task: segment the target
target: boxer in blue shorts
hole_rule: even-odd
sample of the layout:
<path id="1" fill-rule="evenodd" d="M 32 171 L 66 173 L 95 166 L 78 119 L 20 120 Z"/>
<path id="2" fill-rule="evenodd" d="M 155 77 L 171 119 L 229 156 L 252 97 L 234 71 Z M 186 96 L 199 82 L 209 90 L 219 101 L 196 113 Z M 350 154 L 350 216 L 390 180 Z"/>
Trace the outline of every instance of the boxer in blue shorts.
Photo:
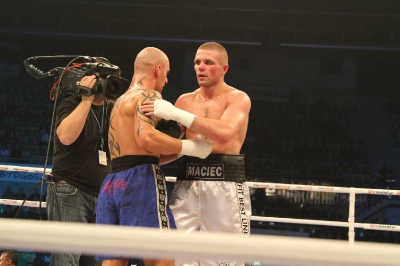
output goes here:
<path id="1" fill-rule="evenodd" d="M 167 81 L 167 75 L 170 69 L 168 57 L 159 49 L 152 47 L 146 47 L 137 56 L 134 65 L 134 75 L 132 79 L 131 86 L 116 102 L 110 116 L 110 124 L 108 134 L 108 144 L 111 156 L 112 172 L 107 175 L 101 187 L 98 198 L 96 223 L 129 226 L 152 227 L 168 230 L 176 228 L 168 203 L 165 179 L 159 165 L 177 159 L 179 155 L 184 155 L 205 158 L 212 152 L 213 144 L 201 137 L 189 140 L 180 140 L 180 126 L 175 122 L 171 123 L 156 117 L 148 117 L 140 111 L 140 107 L 144 101 L 153 101 L 161 98 L 161 92 Z M 119 258 L 105 254 L 98 254 L 95 259 L 102 260 L 102 266 L 127 266 L 129 258 Z M 141 258 L 146 266 L 172 266 L 175 261 L 149 258 Z"/>
<path id="2" fill-rule="evenodd" d="M 159 158 L 154 156 L 141 156 L 129 155 L 114 159 L 112 163 L 112 173 L 106 176 L 99 194 L 99 202 L 97 208 L 99 215 L 97 216 L 96 223 L 101 224 L 109 224 L 131 226 L 154 227 L 164 229 L 176 228 L 175 223 L 168 205 L 166 185 L 164 176 L 159 166 Z M 104 256 L 99 255 L 95 259 L 104 260 L 114 259 L 116 257 Z"/>
<path id="3" fill-rule="evenodd" d="M 99 194 L 99 203 L 97 208 L 100 213 L 97 217 L 96 223 L 103 224 L 110 224 L 131 226 L 154 227 L 164 229 L 176 228 L 171 212 L 167 203 L 167 195 L 165 179 L 163 174 L 159 166 L 159 158 L 154 156 L 140 156 L 130 155 L 117 158 L 112 162 L 113 166 L 113 172 L 106 177 Z"/>

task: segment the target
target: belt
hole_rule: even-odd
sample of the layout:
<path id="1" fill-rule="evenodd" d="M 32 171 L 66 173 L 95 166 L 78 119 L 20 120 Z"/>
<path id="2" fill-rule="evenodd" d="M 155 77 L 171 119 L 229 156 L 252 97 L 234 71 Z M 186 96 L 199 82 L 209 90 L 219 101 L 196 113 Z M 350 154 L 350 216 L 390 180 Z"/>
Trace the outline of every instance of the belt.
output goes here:
<path id="1" fill-rule="evenodd" d="M 246 181 L 245 174 L 245 170 L 244 155 L 242 154 L 237 155 L 219 154 L 212 154 L 204 159 L 200 159 L 196 157 L 184 156 L 182 157 L 177 177 L 177 180 L 188 180 L 221 181 L 228 181 L 233 182 L 242 183 Z"/>

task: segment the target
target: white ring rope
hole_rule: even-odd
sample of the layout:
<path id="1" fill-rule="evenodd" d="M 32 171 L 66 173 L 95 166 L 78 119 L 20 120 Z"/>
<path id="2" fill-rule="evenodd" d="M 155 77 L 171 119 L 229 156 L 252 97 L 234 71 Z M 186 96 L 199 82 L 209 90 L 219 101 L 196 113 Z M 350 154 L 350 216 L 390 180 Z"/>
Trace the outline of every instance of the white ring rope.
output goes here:
<path id="1" fill-rule="evenodd" d="M 351 265 L 398 265 L 400 258 L 397 244 L 376 244 L 363 242 L 352 245 L 344 241 L 272 236 L 251 235 L 247 237 L 224 233 L 198 232 L 187 234 L 175 230 L 167 231 L 151 228 L 113 226 L 73 223 L 26 220 L 0 219 L 0 248 L 31 249 L 36 251 L 67 252 L 82 252 L 88 254 L 106 254 L 120 256 L 133 257 L 199 259 L 234 260 L 252 262 L 256 261 L 268 265 L 340 265 L 344 266 Z"/>
<path id="2" fill-rule="evenodd" d="M 0 204 L 17 206 L 21 206 L 22 205 L 28 207 L 39 207 L 46 208 L 46 202 L 41 202 L 41 206 L 39 201 L 30 201 L 26 200 L 24 203 L 23 202 L 23 200 L 5 199 L 0 199 Z"/>
<path id="3" fill-rule="evenodd" d="M 7 165 L 0 165 L 0 170 L 7 171 L 12 171 L 25 172 L 42 173 L 43 173 L 44 169 L 44 168 L 35 167 L 31 167 Z M 46 174 L 50 174 L 51 173 L 51 169 L 47 168 L 45 172 Z"/>

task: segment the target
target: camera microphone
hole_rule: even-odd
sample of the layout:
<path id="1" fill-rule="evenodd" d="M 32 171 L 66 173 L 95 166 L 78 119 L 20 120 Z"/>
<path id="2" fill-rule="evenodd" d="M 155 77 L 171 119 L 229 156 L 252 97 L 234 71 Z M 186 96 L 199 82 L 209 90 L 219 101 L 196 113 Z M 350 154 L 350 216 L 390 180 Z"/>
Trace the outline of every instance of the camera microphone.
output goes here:
<path id="1" fill-rule="evenodd" d="M 57 67 L 45 73 L 33 66 L 34 65 L 29 64 L 27 60 L 23 60 L 25 61 L 23 62 L 27 72 L 28 73 L 32 76 L 37 79 L 40 79 L 52 76 L 59 76 L 59 73 L 60 67 Z"/>
<path id="2" fill-rule="evenodd" d="M 93 94 L 102 94 L 106 99 L 115 100 L 128 90 L 130 83 L 128 80 L 120 77 L 121 71 L 119 67 L 110 63 L 106 58 L 100 57 L 77 56 L 65 67 L 57 67 L 45 73 L 28 63 L 31 60 L 35 60 L 39 58 L 59 58 L 70 57 L 72 56 L 61 55 L 59 56 L 36 56 L 28 58 L 23 62 L 27 72 L 35 78 L 38 79 L 54 76 L 57 78 L 52 90 L 52 94 L 56 94 L 60 93 L 64 98 L 70 95 L 77 97 L 80 95 L 89 96 Z M 85 87 L 77 86 L 77 82 L 81 80 L 84 76 L 88 76 L 91 75 L 97 75 L 97 80 L 92 89 L 87 90 Z M 56 93 L 53 89 L 57 86 Z M 101 76 L 102 80 L 99 79 Z"/>

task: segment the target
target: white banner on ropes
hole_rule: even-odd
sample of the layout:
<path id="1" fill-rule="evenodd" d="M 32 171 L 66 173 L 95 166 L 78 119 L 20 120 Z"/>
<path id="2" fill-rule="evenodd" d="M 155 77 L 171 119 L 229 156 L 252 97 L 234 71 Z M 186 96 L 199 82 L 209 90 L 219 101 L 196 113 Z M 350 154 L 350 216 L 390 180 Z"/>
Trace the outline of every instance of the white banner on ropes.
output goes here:
<path id="1" fill-rule="evenodd" d="M 14 166 L 10 165 L 0 165 L 0 181 L 24 183 L 35 183 L 41 181 L 43 174 L 43 168 L 31 167 Z M 50 169 L 49 168 L 46 172 L 47 175 L 49 173 Z"/>
<path id="2" fill-rule="evenodd" d="M 0 171 L 0 181 L 14 182 L 18 182 L 20 183 L 22 182 L 35 183 L 40 181 L 42 177 L 42 174 L 37 173 L 23 172 L 14 172 L 4 171 Z"/>

